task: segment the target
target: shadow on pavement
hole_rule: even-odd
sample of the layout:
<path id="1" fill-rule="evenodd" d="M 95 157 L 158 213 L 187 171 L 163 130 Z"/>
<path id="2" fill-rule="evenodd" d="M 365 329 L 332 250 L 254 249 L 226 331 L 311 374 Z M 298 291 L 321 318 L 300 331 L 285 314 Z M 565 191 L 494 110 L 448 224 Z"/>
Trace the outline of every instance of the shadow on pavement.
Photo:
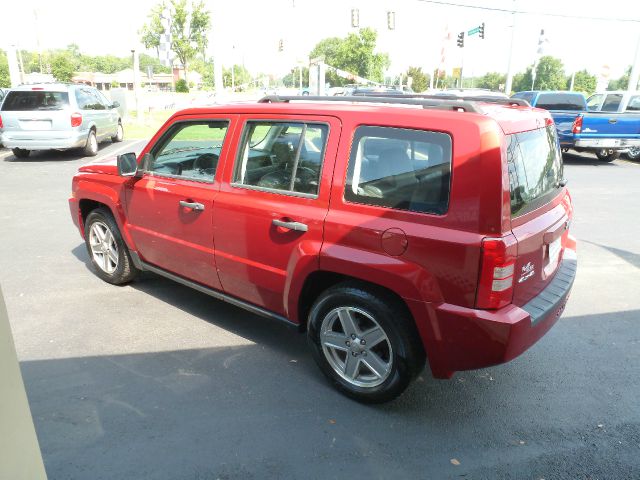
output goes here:
<path id="1" fill-rule="evenodd" d="M 589 154 L 583 154 L 583 155 L 575 153 L 563 153 L 563 162 L 569 165 L 581 165 L 598 166 L 602 166 L 607 167 L 616 166 L 616 164 L 612 162 L 607 162 L 601 161 L 596 157 Z M 582 156 L 584 155 L 590 155 L 588 156 Z"/>
<path id="2" fill-rule="evenodd" d="M 17 163 L 33 163 L 55 161 L 55 162 L 66 161 L 73 161 L 85 158 L 90 160 L 94 157 L 85 157 L 85 156 L 81 149 L 70 149 L 68 150 L 51 150 L 31 151 L 30 155 L 26 158 L 19 158 L 12 154 L 4 158 L 4 162 Z M 98 155 L 106 148 L 114 144 L 108 141 L 99 144 L 99 148 Z"/>

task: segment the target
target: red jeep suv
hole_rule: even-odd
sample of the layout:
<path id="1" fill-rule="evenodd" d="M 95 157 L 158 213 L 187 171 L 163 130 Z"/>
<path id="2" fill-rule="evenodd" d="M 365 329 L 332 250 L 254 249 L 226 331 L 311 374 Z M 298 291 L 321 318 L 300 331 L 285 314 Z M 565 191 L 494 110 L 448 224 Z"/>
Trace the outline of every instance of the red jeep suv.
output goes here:
<path id="1" fill-rule="evenodd" d="M 428 361 L 433 376 L 448 379 L 455 371 L 480 368 L 506 362 L 521 354 L 551 328 L 565 307 L 576 272 L 575 240 L 568 234 L 573 211 L 565 180 L 556 129 L 547 111 L 529 108 L 522 100 L 486 98 L 466 99 L 357 97 L 267 97 L 259 102 L 183 110 L 173 115 L 141 152 L 82 166 L 73 179 L 70 208 L 98 277 L 116 285 L 129 282 L 142 270 L 151 271 L 248 310 L 306 330 L 311 350 L 321 370 L 340 391 L 362 402 L 384 402 L 401 394 Z"/>

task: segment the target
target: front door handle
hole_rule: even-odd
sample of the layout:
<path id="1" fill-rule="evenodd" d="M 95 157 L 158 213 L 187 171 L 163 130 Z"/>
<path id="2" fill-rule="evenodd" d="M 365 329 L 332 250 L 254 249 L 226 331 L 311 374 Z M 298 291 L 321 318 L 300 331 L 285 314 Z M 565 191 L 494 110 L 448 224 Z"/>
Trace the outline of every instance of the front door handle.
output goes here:
<path id="1" fill-rule="evenodd" d="M 191 209 L 195 211 L 203 211 L 206 207 L 202 204 L 197 202 L 193 202 L 181 200 L 179 203 L 180 206 L 183 207 Z"/>
<path id="2" fill-rule="evenodd" d="M 308 231 L 308 227 L 306 224 L 298 222 L 289 222 L 276 219 L 272 219 L 272 224 L 278 227 L 296 231 L 304 232 Z"/>

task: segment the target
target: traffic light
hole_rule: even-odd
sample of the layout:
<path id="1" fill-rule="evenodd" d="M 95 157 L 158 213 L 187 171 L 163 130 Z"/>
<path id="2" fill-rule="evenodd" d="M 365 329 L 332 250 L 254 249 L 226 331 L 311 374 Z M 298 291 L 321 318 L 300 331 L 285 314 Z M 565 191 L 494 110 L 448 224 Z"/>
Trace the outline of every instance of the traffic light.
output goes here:
<path id="1" fill-rule="evenodd" d="M 484 39 L 485 37 L 485 23 L 483 22 L 479 27 L 479 35 L 480 39 Z"/>
<path id="2" fill-rule="evenodd" d="M 284 43 L 283 39 L 280 39 L 278 45 L 278 50 L 279 52 L 283 52 L 284 48 Z"/>
<path id="3" fill-rule="evenodd" d="M 359 27 L 359 9 L 352 9 L 351 12 L 351 25 L 354 29 L 355 28 Z"/>
<path id="4" fill-rule="evenodd" d="M 465 32 L 463 31 L 464 32 L 460 32 L 457 37 L 457 46 L 461 48 L 465 47 L 464 46 L 464 40 Z"/>
<path id="5" fill-rule="evenodd" d="M 387 14 L 387 25 L 389 30 L 394 30 L 395 28 L 395 12 L 393 11 L 388 11 Z"/>

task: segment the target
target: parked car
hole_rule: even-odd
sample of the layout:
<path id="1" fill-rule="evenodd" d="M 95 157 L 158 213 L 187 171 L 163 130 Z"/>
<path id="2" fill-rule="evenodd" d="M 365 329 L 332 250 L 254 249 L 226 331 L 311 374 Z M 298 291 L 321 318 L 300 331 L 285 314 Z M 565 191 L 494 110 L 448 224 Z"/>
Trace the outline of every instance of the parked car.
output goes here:
<path id="1" fill-rule="evenodd" d="M 124 135 L 121 118 L 117 108 L 119 104 L 108 100 L 95 88 L 83 85 L 59 84 L 36 84 L 19 86 L 8 93 L 0 108 L 0 143 L 11 149 L 17 158 L 27 158 L 32 150 L 37 150 L 83 148 L 85 156 L 94 156 L 98 153 L 98 143 L 109 138 L 114 142 L 122 142 Z"/>
<path id="2" fill-rule="evenodd" d="M 618 91 L 606 91 L 591 95 L 587 100 L 587 107 L 589 111 L 601 111 L 616 112 L 620 113 L 625 112 L 640 112 L 640 92 Z M 628 149 L 625 153 L 627 157 L 633 160 L 640 160 L 640 146 L 636 146 Z"/>
<path id="3" fill-rule="evenodd" d="M 502 92 L 479 88 L 461 88 L 457 89 L 453 88 L 451 89 L 447 89 L 433 93 L 436 95 L 446 96 L 469 97 L 477 96 L 478 97 L 485 97 L 508 98 L 508 96 Z"/>
<path id="4" fill-rule="evenodd" d="M 579 92 L 561 91 L 528 91 L 515 93 L 512 97 L 526 100 L 533 106 L 548 110 L 551 114 L 558 130 L 559 139 L 563 150 L 574 149 L 578 151 L 589 151 L 595 153 L 600 160 L 610 162 L 619 157 L 621 153 L 627 149 L 640 146 L 640 113 L 615 113 L 606 111 L 596 112 L 587 111 L 587 102 L 585 96 Z"/>
<path id="5" fill-rule="evenodd" d="M 568 232 L 574 209 L 564 178 L 557 134 L 548 113 L 527 107 L 476 102 L 394 97 L 325 97 L 271 97 L 254 104 L 239 104 L 180 111 L 170 118 L 137 157 L 132 153 L 82 166 L 73 179 L 69 207 L 97 275 L 113 285 L 131 282 L 141 270 L 153 272 L 245 309 L 306 331 L 313 355 L 323 373 L 342 392 L 362 402 L 383 402 L 398 396 L 421 371 L 427 358 L 434 377 L 449 378 L 455 371 L 486 367 L 508 361 L 524 352 L 553 326 L 564 309 L 576 272 L 575 241 Z"/>

